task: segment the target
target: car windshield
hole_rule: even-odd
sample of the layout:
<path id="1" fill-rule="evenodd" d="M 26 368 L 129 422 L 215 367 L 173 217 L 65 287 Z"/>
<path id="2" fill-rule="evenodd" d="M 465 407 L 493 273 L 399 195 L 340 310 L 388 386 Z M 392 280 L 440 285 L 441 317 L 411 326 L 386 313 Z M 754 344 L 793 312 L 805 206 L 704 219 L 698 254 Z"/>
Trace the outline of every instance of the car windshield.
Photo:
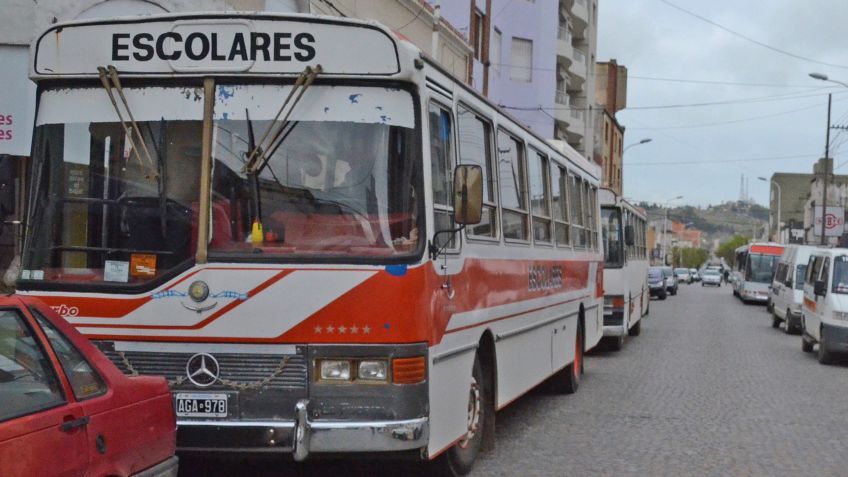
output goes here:
<path id="1" fill-rule="evenodd" d="M 718 276 L 719 274 L 717 271 L 713 270 L 705 270 L 703 273 L 704 276 Z"/>
<path id="2" fill-rule="evenodd" d="M 848 294 L 848 255 L 843 255 L 835 257 L 834 262 L 833 279 L 832 292 L 839 294 Z"/>
<path id="3" fill-rule="evenodd" d="M 745 280 L 760 283 L 769 283 L 772 281 L 775 268 L 780 256 L 775 255 L 768 255 L 756 253 L 749 253 L 747 257 Z"/>
<path id="4" fill-rule="evenodd" d="M 688 274 L 689 272 L 689 270 L 684 268 L 677 268 L 676 270 L 675 268 L 675 273 L 680 274 Z"/>
<path id="5" fill-rule="evenodd" d="M 621 213 L 619 208 L 605 207 L 601 209 L 602 225 L 602 229 L 605 257 L 605 268 L 619 268 L 624 265 L 623 242 L 623 235 L 621 221 Z"/>
<path id="6" fill-rule="evenodd" d="M 669 267 L 665 267 L 661 269 L 664 277 L 673 277 L 673 272 L 671 268 Z"/>
<path id="7" fill-rule="evenodd" d="M 654 268 L 649 268 L 648 273 L 649 280 L 650 279 L 658 280 L 662 278 L 662 272 L 660 269 Z"/>

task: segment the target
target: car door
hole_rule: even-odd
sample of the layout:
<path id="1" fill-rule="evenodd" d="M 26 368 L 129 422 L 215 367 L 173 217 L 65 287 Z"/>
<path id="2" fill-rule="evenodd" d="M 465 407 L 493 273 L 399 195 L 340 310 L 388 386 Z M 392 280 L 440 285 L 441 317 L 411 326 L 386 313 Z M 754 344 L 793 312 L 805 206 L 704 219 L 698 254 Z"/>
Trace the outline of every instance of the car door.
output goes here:
<path id="1" fill-rule="evenodd" d="M 816 263 L 813 272 L 812 282 L 810 288 L 813 290 L 812 297 L 815 304 L 813 312 L 808 314 L 805 325 L 807 332 L 817 340 L 820 340 L 819 331 L 821 324 L 821 318 L 823 314 L 828 312 L 828 278 L 830 266 L 830 257 L 817 257 Z M 815 284 L 819 281 L 824 281 L 824 293 L 821 295 L 815 295 Z"/>
<path id="2" fill-rule="evenodd" d="M 76 477 L 85 475 L 89 463 L 86 445 L 86 419 L 80 405 L 74 401 L 66 383 L 61 379 L 55 358 L 45 345 L 43 338 L 25 315 L 17 308 L 0 309 L 0 404 L 0 465 L 0 476 L 63 476 Z"/>

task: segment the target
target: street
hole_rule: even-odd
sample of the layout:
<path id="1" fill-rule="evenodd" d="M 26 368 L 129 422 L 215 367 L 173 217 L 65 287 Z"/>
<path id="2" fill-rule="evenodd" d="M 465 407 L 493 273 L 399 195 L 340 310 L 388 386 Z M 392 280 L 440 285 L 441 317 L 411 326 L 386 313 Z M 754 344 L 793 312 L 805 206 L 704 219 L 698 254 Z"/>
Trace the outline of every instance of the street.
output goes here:
<path id="1" fill-rule="evenodd" d="M 812 354 L 801 353 L 800 337 L 772 329 L 764 306 L 744 305 L 730 294 L 730 287 L 713 288 L 682 284 L 678 295 L 663 301 L 653 300 L 640 337 L 630 338 L 622 352 L 597 351 L 586 360 L 586 375 L 577 395 L 557 396 L 538 388 L 497 414 L 497 449 L 482 456 L 471 476 L 552 475 L 845 475 L 843 430 L 848 428 L 848 382 L 846 365 L 821 366 Z M 201 472 L 197 461 L 185 461 L 180 475 L 256 475 L 267 476 L 302 475 L 314 476 L 359 475 L 428 475 L 420 467 L 397 463 L 309 462 L 301 465 L 275 462 L 204 462 Z"/>

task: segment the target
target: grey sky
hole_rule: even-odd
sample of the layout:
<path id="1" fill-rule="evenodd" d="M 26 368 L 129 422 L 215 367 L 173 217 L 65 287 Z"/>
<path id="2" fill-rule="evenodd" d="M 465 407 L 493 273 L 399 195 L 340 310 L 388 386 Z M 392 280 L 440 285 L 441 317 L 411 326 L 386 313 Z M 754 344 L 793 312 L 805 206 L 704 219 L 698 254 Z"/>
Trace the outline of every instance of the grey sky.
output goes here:
<path id="1" fill-rule="evenodd" d="M 629 69 L 628 108 L 618 114 L 619 121 L 626 127 L 625 146 L 650 136 L 654 142 L 629 149 L 624 158 L 624 195 L 633 199 L 662 202 L 679 195 L 686 196 L 680 203 L 707 205 L 738 198 L 741 173 L 750 178 L 749 194 L 760 204 L 768 203 L 769 184 L 757 180 L 757 176 L 770 177 L 773 172 L 811 172 L 814 161 L 824 154 L 827 92 L 833 92 L 833 124 L 848 124 L 848 88 L 811 79 L 807 73 L 818 72 L 848 83 L 848 49 L 845 45 L 848 5 L 847 0 L 668 0 L 679 6 L 768 45 L 814 60 L 846 66 L 830 67 L 785 56 L 749 42 L 706 23 L 657 0 L 599 0 L 598 61 L 614 58 Z M 837 167 L 848 160 L 848 132 L 831 131 L 831 152 Z M 784 87 L 686 83 L 638 79 L 646 77 L 794 86 Z M 746 100 L 757 98 L 764 100 L 712 106 L 658 109 L 634 109 L 638 107 Z M 640 166 L 645 163 L 702 162 L 777 157 L 783 158 L 740 162 Z M 737 121 L 715 126 L 680 128 L 680 126 Z M 848 174 L 848 162 L 836 171 Z M 769 115 L 774 117 L 745 121 L 740 120 Z M 785 114 L 776 114 L 803 108 L 809 109 Z"/>

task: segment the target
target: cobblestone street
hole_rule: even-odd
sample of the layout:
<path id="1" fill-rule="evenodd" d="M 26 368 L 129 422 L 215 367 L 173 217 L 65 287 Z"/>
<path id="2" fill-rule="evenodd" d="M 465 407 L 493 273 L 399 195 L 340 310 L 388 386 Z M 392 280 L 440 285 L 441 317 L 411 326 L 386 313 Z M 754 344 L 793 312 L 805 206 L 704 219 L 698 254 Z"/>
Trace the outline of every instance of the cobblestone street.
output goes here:
<path id="1" fill-rule="evenodd" d="M 820 366 L 813 356 L 801 352 L 800 337 L 772 329 L 764 306 L 744 305 L 731 295 L 730 287 L 706 288 L 697 285 L 681 286 L 679 294 L 664 301 L 653 300 L 641 336 L 630 339 L 622 352 L 598 351 L 586 360 L 586 376 L 577 395 L 558 396 L 536 389 L 497 415 L 497 450 L 481 457 L 473 476 L 583 475 L 734 475 L 845 475 L 844 444 L 848 427 L 848 366 Z M 419 467 L 389 463 L 309 462 L 303 465 L 234 462 L 213 466 L 217 475 L 396 475 L 427 475 Z M 184 475 L 192 475 L 190 467 L 184 467 Z"/>

